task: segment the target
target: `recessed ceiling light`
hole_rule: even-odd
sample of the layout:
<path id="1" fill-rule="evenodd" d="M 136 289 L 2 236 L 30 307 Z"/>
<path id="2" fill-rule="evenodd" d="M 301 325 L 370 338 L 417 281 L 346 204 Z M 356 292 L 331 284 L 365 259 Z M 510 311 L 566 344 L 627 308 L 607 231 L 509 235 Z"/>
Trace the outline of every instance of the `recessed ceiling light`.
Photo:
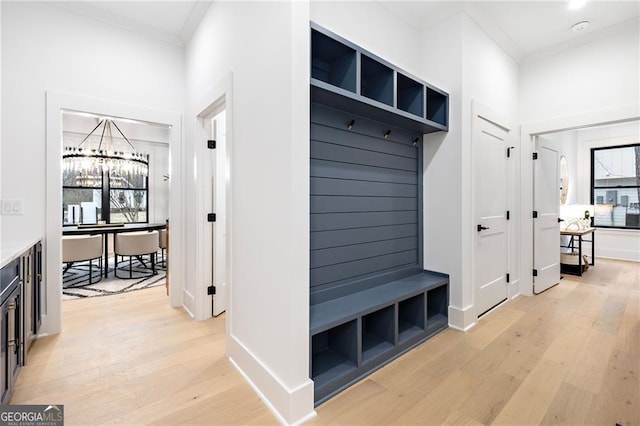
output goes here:
<path id="1" fill-rule="evenodd" d="M 569 3 L 569 9 L 571 10 L 575 10 L 580 8 L 585 5 L 586 1 L 587 0 L 570 0 Z"/>
<path id="2" fill-rule="evenodd" d="M 572 31 L 578 33 L 583 31 L 589 26 L 590 22 L 588 21 L 582 21 L 575 24 L 571 27 Z"/>

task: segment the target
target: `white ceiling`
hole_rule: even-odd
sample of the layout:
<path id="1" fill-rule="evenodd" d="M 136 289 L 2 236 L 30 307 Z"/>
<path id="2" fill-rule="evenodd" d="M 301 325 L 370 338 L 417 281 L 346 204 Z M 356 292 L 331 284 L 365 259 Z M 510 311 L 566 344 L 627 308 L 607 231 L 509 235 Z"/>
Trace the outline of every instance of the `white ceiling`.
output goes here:
<path id="1" fill-rule="evenodd" d="M 576 10 L 570 10 L 568 0 L 544 1 L 409 1 L 384 0 L 380 2 L 410 25 L 419 30 L 427 28 L 463 10 L 487 32 L 515 59 L 519 61 L 558 47 L 581 44 L 603 36 L 615 26 L 625 23 L 638 27 L 638 18 L 640 14 L 640 1 L 587 0 L 584 6 Z M 579 33 L 572 32 L 571 28 L 575 23 L 586 20 L 590 22 L 589 28 Z"/>
<path id="2" fill-rule="evenodd" d="M 420 31 L 464 10 L 480 25 L 515 59 L 519 61 L 559 46 L 584 43 L 604 35 L 613 27 L 626 22 L 637 27 L 640 14 L 640 2 L 636 0 L 619 1 L 601 0 L 587 0 L 586 5 L 577 10 L 569 10 L 568 0 L 544 1 L 428 1 L 379 0 L 383 5 L 410 25 Z M 186 43 L 213 1 L 126 1 L 81 1 L 57 3 L 84 15 L 181 45 Z M 587 19 L 591 24 L 587 29 L 579 33 L 571 32 L 571 25 Z"/>
<path id="3" fill-rule="evenodd" d="M 53 4 L 70 10 L 74 12 L 100 21 L 178 45 L 185 45 L 205 14 L 211 4 L 212 0 L 144 1 L 114 0 L 94 1 L 81 1 L 57 2 Z"/>

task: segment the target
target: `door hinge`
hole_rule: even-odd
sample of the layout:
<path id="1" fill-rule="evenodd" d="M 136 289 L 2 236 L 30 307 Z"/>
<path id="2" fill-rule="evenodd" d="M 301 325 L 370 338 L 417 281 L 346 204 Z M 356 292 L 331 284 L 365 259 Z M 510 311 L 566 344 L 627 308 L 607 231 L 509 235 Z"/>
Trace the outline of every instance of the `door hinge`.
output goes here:
<path id="1" fill-rule="evenodd" d="M 509 283 L 510 281 L 510 275 L 508 272 L 506 275 L 506 282 Z"/>
<path id="2" fill-rule="evenodd" d="M 538 213 L 537 211 L 533 211 L 532 214 L 533 218 L 538 218 Z"/>
<path id="3" fill-rule="evenodd" d="M 216 293 L 216 287 L 212 285 L 208 287 L 207 288 L 207 295 L 215 295 Z"/>
<path id="4" fill-rule="evenodd" d="M 532 154 L 532 158 L 533 160 L 537 160 L 538 158 L 538 154 L 537 152 L 533 152 Z"/>
<path id="5" fill-rule="evenodd" d="M 533 277 L 537 277 L 538 276 L 538 272 L 537 269 L 533 269 Z"/>
<path id="6" fill-rule="evenodd" d="M 506 214 L 506 220 L 510 220 L 510 211 L 507 211 Z"/>
<path id="7" fill-rule="evenodd" d="M 207 215 L 207 221 L 210 222 L 216 222 L 216 214 L 214 213 L 210 213 L 208 214 Z"/>
<path id="8" fill-rule="evenodd" d="M 216 140 L 208 140 L 207 143 L 207 148 L 210 149 L 216 149 Z"/>

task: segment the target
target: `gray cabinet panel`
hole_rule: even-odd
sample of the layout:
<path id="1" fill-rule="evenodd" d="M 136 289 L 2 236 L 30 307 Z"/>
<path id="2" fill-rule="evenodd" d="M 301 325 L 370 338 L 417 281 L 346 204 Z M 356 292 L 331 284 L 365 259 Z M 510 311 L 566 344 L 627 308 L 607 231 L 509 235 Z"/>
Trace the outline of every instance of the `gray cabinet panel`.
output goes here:
<path id="1" fill-rule="evenodd" d="M 377 197 L 362 197 L 340 196 L 311 196 L 310 204 L 311 208 L 311 213 L 334 213 L 357 212 L 378 212 L 401 211 L 417 211 L 417 198 Z"/>
<path id="2" fill-rule="evenodd" d="M 327 160 L 312 159 L 310 163 L 310 176 L 315 177 L 343 179 L 388 183 L 407 184 L 417 185 L 417 176 L 416 172 L 382 168 L 371 166 L 344 163 Z"/>
<path id="3" fill-rule="evenodd" d="M 409 224 L 413 224 L 417 223 L 417 213 L 414 211 L 401 211 L 399 212 L 379 212 L 357 213 L 339 213 L 311 214 L 310 223 L 311 232 L 320 231 L 346 229 L 368 227 Z"/>
<path id="4" fill-rule="evenodd" d="M 337 247 L 311 251 L 310 254 L 310 267 L 313 268 L 321 267 L 358 260 L 415 249 L 417 248 L 417 238 L 413 236 L 405 238 L 367 243 L 349 246 Z"/>
<path id="5" fill-rule="evenodd" d="M 311 124 L 311 139 L 323 142 L 327 142 L 350 147 L 412 158 L 417 158 L 417 148 L 411 145 L 396 143 L 383 138 L 383 132 L 375 137 L 351 131 L 315 124 Z"/>
<path id="6" fill-rule="evenodd" d="M 379 137 L 389 130 L 391 131 L 385 140 L 391 142 L 412 146 L 416 137 L 422 138 L 422 133 L 414 130 L 409 130 L 378 120 L 372 120 L 358 115 L 351 111 L 345 114 L 345 111 L 325 106 L 320 103 L 312 102 L 311 107 L 311 123 L 331 127 L 336 129 Z M 352 121 L 351 131 L 348 128 Z"/>
<path id="7" fill-rule="evenodd" d="M 320 285 L 349 278 L 354 278 L 366 274 L 378 271 L 381 271 L 398 266 L 417 263 L 417 249 L 411 250 L 350 262 L 312 269 L 310 271 L 310 275 L 312 286 Z"/>
<path id="8" fill-rule="evenodd" d="M 396 156 L 359 149 L 358 149 L 311 140 L 310 154 L 312 159 L 318 159 L 365 165 L 416 172 L 417 170 L 417 163 L 416 159 Z"/>
<path id="9" fill-rule="evenodd" d="M 373 182 L 349 180 L 326 178 L 312 177 L 310 182 L 311 186 L 311 195 L 329 195 L 352 196 L 391 197 L 407 197 L 416 198 L 417 185 L 377 182 Z"/>
<path id="10" fill-rule="evenodd" d="M 311 250 L 323 249 L 333 247 L 347 246 L 355 244 L 360 244 L 369 242 L 380 241 L 416 236 L 416 224 L 409 224 L 407 225 L 400 225 L 384 226 L 369 228 L 360 228 L 344 230 L 312 232 L 310 236 L 310 246 Z"/>

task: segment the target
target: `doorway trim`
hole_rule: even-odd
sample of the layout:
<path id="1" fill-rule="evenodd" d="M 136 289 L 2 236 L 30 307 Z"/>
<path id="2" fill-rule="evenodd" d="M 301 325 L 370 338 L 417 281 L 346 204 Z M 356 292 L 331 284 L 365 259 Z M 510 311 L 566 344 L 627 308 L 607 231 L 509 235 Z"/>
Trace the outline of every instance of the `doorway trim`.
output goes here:
<path id="1" fill-rule="evenodd" d="M 520 215 L 521 222 L 520 231 L 521 250 L 520 293 L 529 296 L 533 295 L 533 220 L 532 216 L 533 206 L 533 166 L 532 157 L 536 136 L 544 134 L 595 126 L 626 122 L 640 119 L 640 104 L 632 103 L 606 108 L 600 110 L 564 116 L 536 122 L 522 124 L 521 129 L 520 159 L 521 163 L 521 187 L 522 191 Z"/>
<path id="2" fill-rule="evenodd" d="M 197 162 L 198 169 L 204 173 L 206 148 L 204 143 L 207 139 L 203 125 L 204 119 L 216 112 L 226 110 L 226 172 L 228 177 L 225 190 L 226 212 L 225 230 L 226 234 L 225 248 L 226 252 L 225 261 L 227 280 L 226 304 L 227 312 L 225 319 L 226 333 L 228 337 L 232 318 L 232 299 L 231 292 L 233 279 L 231 266 L 232 260 L 232 246 L 233 236 L 231 231 L 233 215 L 232 210 L 232 183 L 233 119 L 233 77 L 231 71 L 195 103 L 195 138 L 193 147 L 194 163 Z M 203 226 L 207 211 L 201 195 L 204 190 L 204 183 L 194 175 L 192 184 L 198 203 L 195 209 L 200 219 L 196 219 L 196 233 L 194 245 L 196 259 L 200 260 L 199 264 L 203 265 L 206 241 Z M 193 295 L 194 310 L 193 314 L 196 320 L 204 320 L 212 317 L 211 296 L 207 295 L 207 288 L 211 283 L 207 283 L 205 271 L 200 267 L 195 271 L 196 283 L 195 287 L 197 294 Z"/>
<path id="3" fill-rule="evenodd" d="M 171 126 L 169 146 L 170 154 L 170 201 L 169 206 L 172 236 L 169 254 L 173 262 L 169 274 L 169 303 L 172 308 L 182 306 L 182 286 L 184 281 L 183 258 L 182 260 L 184 230 L 181 192 L 182 184 L 182 126 L 180 114 L 173 112 L 157 110 L 141 106 L 119 103 L 114 101 L 67 93 L 47 91 L 45 95 L 46 115 L 45 145 L 46 149 L 45 160 L 46 191 L 45 204 L 44 275 L 43 279 L 46 284 L 42 288 L 42 297 L 45 302 L 40 335 L 58 334 L 62 329 L 62 275 L 60 267 L 62 263 L 62 227 L 59 212 L 62 201 L 62 124 L 61 115 L 63 111 L 88 112 L 103 115 L 126 118 Z"/>

